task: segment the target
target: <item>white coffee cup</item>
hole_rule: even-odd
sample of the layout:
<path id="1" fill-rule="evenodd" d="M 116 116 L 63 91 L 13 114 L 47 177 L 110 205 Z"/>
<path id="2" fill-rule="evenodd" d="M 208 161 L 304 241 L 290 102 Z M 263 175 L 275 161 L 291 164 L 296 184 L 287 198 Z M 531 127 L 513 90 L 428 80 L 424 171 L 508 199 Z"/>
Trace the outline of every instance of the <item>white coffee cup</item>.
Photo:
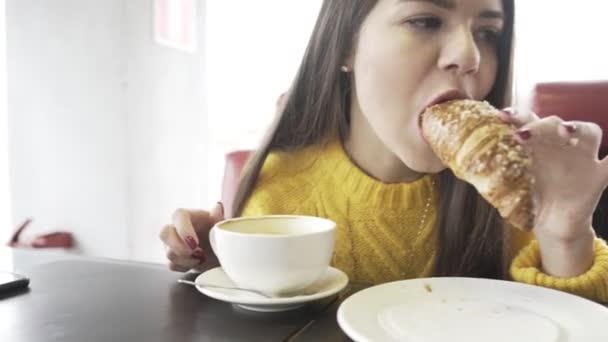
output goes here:
<path id="1" fill-rule="evenodd" d="M 210 244 L 224 271 L 235 284 L 240 287 L 259 290 L 271 294 L 295 293 L 311 284 L 321 276 L 329 266 L 334 251 L 336 223 L 331 220 L 309 216 L 285 215 L 267 215 L 265 216 L 243 217 L 219 222 L 210 231 Z"/>

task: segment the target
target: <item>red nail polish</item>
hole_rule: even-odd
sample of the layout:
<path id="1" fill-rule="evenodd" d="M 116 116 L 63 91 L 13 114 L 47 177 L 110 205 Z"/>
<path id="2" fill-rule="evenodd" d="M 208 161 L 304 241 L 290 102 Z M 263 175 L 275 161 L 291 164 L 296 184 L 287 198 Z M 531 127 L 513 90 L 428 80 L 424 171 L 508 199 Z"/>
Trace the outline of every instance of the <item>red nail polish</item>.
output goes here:
<path id="1" fill-rule="evenodd" d="M 198 244 L 194 238 L 190 236 L 187 236 L 185 240 L 190 249 L 195 250 L 199 247 Z"/>
<path id="2" fill-rule="evenodd" d="M 202 262 L 205 258 L 204 252 L 200 249 L 198 249 L 191 255 L 192 257 L 201 260 Z"/>
<path id="3" fill-rule="evenodd" d="M 562 126 L 566 129 L 569 134 L 572 134 L 576 132 L 577 130 L 577 129 L 576 125 L 568 123 L 562 123 Z"/>
<path id="4" fill-rule="evenodd" d="M 529 140 L 532 136 L 532 132 L 528 129 L 524 129 L 517 132 L 517 133 L 522 140 Z"/>

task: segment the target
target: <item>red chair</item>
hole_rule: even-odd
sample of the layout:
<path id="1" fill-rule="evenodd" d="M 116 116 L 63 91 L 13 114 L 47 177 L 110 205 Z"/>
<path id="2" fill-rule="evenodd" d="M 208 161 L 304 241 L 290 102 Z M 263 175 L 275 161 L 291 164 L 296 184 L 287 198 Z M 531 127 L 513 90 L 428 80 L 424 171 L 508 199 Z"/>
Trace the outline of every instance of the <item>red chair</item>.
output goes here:
<path id="1" fill-rule="evenodd" d="M 600 159 L 608 155 L 608 81 L 590 81 L 588 82 L 562 82 L 540 83 L 534 88 L 532 96 L 532 110 L 542 117 L 555 114 L 565 120 L 574 121 L 589 121 L 598 124 L 604 132 L 600 150 Z M 608 191 L 604 191 L 594 215 L 593 224 L 598 236 L 608 239 Z"/>
<path id="2" fill-rule="evenodd" d="M 55 248 L 72 249 L 74 246 L 74 238 L 72 233 L 67 231 L 57 231 L 40 235 L 31 240 L 26 242 L 20 241 L 20 237 L 23 232 L 31 223 L 33 219 L 28 218 L 17 227 L 7 244 L 9 247 L 18 248 Z"/>
<path id="3" fill-rule="evenodd" d="M 225 159 L 225 167 L 222 185 L 222 201 L 227 218 L 231 215 L 233 207 L 234 199 L 243 169 L 248 160 L 254 152 L 250 150 L 240 150 L 226 154 Z"/>
<path id="4" fill-rule="evenodd" d="M 603 139 L 601 145 L 601 155 L 604 156 L 608 151 L 608 81 L 598 81 L 594 82 L 564 82 L 542 83 L 537 84 L 533 91 L 532 98 L 532 110 L 540 116 L 556 115 L 565 120 L 574 121 L 589 121 L 598 124 L 604 132 Z"/>

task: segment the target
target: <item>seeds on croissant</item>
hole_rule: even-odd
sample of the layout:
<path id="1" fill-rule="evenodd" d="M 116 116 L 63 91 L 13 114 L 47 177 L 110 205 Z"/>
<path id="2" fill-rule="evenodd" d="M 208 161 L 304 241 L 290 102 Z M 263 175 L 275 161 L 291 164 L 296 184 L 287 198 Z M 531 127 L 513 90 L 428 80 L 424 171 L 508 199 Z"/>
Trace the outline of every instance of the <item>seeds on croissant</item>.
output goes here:
<path id="1" fill-rule="evenodd" d="M 535 181 L 528 170 L 531 164 L 530 154 L 514 138 L 515 129 L 500 120 L 498 110 L 486 102 L 467 100 L 455 100 L 431 106 L 423 114 L 421 119 L 423 135 L 437 156 L 454 172 L 455 176 L 473 185 L 488 202 L 498 209 L 499 213 L 513 225 L 524 230 L 529 230 L 534 220 L 531 193 L 531 186 Z"/>

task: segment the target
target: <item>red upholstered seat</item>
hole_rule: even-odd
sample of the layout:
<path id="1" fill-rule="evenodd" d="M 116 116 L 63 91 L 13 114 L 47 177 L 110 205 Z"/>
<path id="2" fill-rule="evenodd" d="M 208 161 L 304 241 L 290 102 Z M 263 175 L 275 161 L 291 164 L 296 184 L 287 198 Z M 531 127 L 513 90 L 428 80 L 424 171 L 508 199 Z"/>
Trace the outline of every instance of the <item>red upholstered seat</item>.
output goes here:
<path id="1" fill-rule="evenodd" d="M 556 115 L 567 121 L 589 121 L 598 124 L 602 129 L 604 134 L 600 148 L 600 158 L 608 155 L 608 81 L 589 81 L 587 82 L 562 82 L 542 83 L 536 84 L 532 94 L 532 110 L 542 117 Z M 604 239 L 608 238 L 608 191 L 604 191 L 594 215 L 593 225 L 598 235 Z"/>
<path id="2" fill-rule="evenodd" d="M 532 110 L 542 117 L 550 115 L 556 115 L 568 121 L 588 121 L 596 123 L 603 129 L 604 133 L 601 148 L 603 156 L 608 150 L 608 81 L 597 81 L 593 82 L 568 82 L 538 83 L 534 89 L 532 96 Z"/>
<path id="3" fill-rule="evenodd" d="M 245 165 L 249 158 L 253 153 L 253 151 L 247 150 L 239 150 L 226 154 L 225 159 L 225 167 L 222 185 L 222 201 L 226 215 L 228 216 L 232 211 L 234 199 L 239 182 L 241 174 Z"/>

